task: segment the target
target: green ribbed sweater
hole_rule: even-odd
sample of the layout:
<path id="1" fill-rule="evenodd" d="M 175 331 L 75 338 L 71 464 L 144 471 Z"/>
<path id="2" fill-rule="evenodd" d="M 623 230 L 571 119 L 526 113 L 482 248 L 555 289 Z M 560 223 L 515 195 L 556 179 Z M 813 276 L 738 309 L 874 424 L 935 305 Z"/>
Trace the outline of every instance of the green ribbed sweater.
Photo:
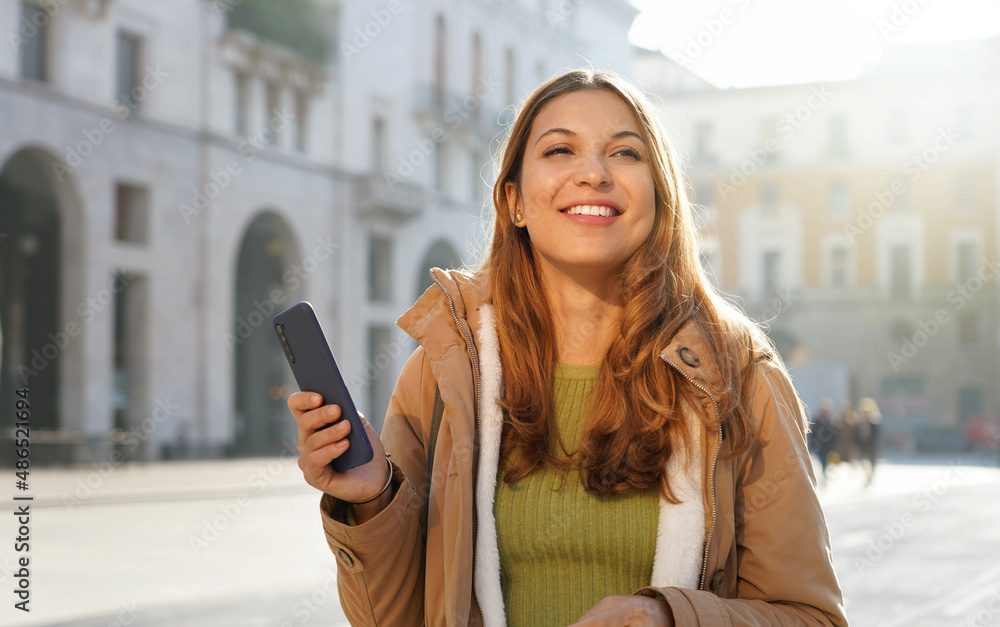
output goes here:
<path id="1" fill-rule="evenodd" d="M 596 497 L 585 492 L 575 466 L 565 471 L 544 467 L 511 484 L 503 482 L 504 463 L 499 467 L 494 512 L 496 518 L 502 589 L 508 626 L 564 626 L 572 623 L 607 595 L 628 595 L 651 582 L 659 508 L 657 491 L 653 489 L 607 497 Z M 573 453 L 580 442 L 599 366 L 572 366 L 557 364 L 554 369 L 553 390 L 557 425 L 567 451 Z M 565 459 L 562 449 L 554 443 L 556 455 Z"/>

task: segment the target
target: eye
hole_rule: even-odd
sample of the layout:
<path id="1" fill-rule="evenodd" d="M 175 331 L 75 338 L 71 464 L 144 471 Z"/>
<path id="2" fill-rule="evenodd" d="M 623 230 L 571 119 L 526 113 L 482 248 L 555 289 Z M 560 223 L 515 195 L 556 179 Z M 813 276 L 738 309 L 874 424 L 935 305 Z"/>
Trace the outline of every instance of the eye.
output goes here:
<path id="1" fill-rule="evenodd" d="M 625 147 L 613 153 L 618 156 L 625 156 L 633 159 L 637 161 L 642 161 L 641 156 L 638 151 L 634 149 L 629 147 Z"/>
<path id="2" fill-rule="evenodd" d="M 547 157 L 556 154 L 569 154 L 569 149 L 565 146 L 555 146 L 546 150 L 543 155 Z"/>

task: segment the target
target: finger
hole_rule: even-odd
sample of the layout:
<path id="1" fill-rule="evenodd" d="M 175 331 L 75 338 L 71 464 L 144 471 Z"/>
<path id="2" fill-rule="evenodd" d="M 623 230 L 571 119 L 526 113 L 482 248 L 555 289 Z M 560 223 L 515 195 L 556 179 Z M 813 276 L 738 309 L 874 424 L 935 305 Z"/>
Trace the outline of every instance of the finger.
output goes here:
<path id="1" fill-rule="evenodd" d="M 329 445 L 334 444 L 347 437 L 351 429 L 351 424 L 348 420 L 343 420 L 327 429 L 315 431 L 304 440 L 303 445 L 303 452 L 309 453 Z"/>
<path id="2" fill-rule="evenodd" d="M 306 439 L 309 435 L 325 426 L 338 421 L 341 417 L 341 408 L 337 405 L 326 405 L 316 409 L 314 409 L 303 414 L 299 421 L 298 430 L 300 440 Z"/>
<path id="3" fill-rule="evenodd" d="M 332 461 L 340 456 L 347 450 L 349 443 L 347 439 L 342 439 L 338 443 L 329 445 L 315 451 L 304 456 L 305 463 L 305 467 L 304 471 L 307 476 L 320 477 L 327 472 L 326 468 Z"/>
<path id="4" fill-rule="evenodd" d="M 306 412 L 322 405 L 322 396 L 316 393 L 308 391 L 300 391 L 290 395 L 287 400 L 287 405 L 297 420 Z"/>

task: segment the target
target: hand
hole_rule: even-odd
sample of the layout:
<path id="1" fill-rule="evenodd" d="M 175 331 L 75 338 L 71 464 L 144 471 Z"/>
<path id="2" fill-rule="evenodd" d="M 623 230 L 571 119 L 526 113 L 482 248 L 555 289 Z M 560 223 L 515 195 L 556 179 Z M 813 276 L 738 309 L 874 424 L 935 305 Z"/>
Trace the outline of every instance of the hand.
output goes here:
<path id="1" fill-rule="evenodd" d="M 383 444 L 375 431 L 363 416 L 359 413 L 373 451 L 372 461 L 342 473 L 334 471 L 329 463 L 343 454 L 349 447 L 350 420 L 342 420 L 335 425 L 322 430 L 318 429 L 341 418 L 341 408 L 337 405 L 323 405 L 321 396 L 312 392 L 296 392 L 288 398 L 287 404 L 298 423 L 298 438 L 297 449 L 300 453 L 298 464 L 307 483 L 317 489 L 338 499 L 350 502 L 363 501 L 376 495 L 385 486 L 388 479 L 389 466 L 386 462 Z M 356 508 L 355 513 L 359 523 L 373 516 L 391 501 L 391 488 L 378 499 Z"/>
<path id="2" fill-rule="evenodd" d="M 571 627 L 674 627 L 673 615 L 666 604 L 659 600 L 648 597 L 636 595 L 606 597 L 595 606 L 581 616 Z"/>

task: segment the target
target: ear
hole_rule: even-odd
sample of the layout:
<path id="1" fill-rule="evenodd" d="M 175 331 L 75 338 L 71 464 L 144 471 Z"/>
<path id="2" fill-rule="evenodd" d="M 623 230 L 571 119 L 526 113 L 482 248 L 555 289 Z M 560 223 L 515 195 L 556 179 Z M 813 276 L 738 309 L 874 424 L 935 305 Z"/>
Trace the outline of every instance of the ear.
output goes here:
<path id="1" fill-rule="evenodd" d="M 520 211 L 523 213 L 520 196 L 518 192 L 518 186 L 514 181 L 509 181 L 504 184 L 504 189 L 507 201 L 510 220 L 513 224 L 516 213 Z"/>

